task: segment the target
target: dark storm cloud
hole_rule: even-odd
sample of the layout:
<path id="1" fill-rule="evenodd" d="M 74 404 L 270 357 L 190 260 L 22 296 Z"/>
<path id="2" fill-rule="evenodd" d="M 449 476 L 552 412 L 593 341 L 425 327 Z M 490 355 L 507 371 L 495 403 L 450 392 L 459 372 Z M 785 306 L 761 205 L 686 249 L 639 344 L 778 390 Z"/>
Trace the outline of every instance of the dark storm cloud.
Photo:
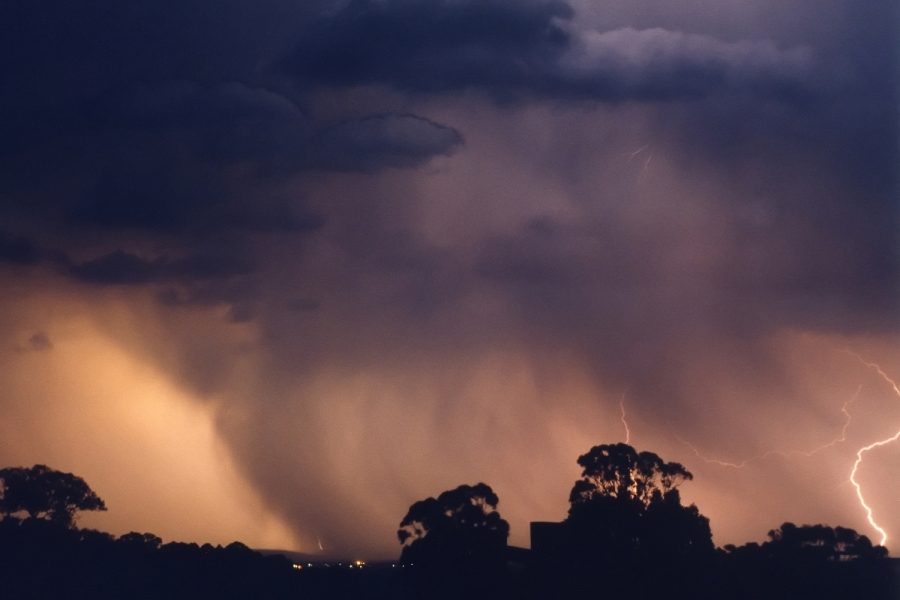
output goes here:
<path id="1" fill-rule="evenodd" d="M 552 447 L 551 422 L 572 407 L 565 394 L 597 398 L 597 388 L 567 388 L 572 364 L 583 364 L 604 391 L 629 391 L 629 410 L 672 426 L 720 428 L 697 404 L 715 405 L 752 372 L 751 404 L 792 395 L 765 340 L 784 331 L 896 333 L 900 308 L 896 189 L 896 58 L 891 50 L 897 21 L 876 4 L 830 2 L 831 13 L 854 17 L 817 23 L 816 3 L 779 3 L 763 7 L 781 23 L 777 37 L 762 26 L 745 28 L 715 2 L 690 2 L 709 9 L 702 19 L 673 3 L 667 20 L 655 20 L 656 3 L 622 2 L 615 20 L 586 19 L 565 2 L 363 0 L 335 3 L 223 0 L 216 2 L 12 2 L 0 8 L 0 217 L 11 234 L 0 233 L 0 262 L 50 267 L 89 294 L 112 287 L 123 303 L 150 293 L 167 309 L 147 318 L 146 330 L 117 332 L 189 387 L 216 396 L 220 429 L 245 474 L 300 533 L 320 532 L 330 549 L 392 553 L 393 529 L 409 501 L 441 491 L 421 484 L 492 468 L 514 494 L 535 477 L 515 450 Z M 240 327 L 221 327 L 221 313 L 234 322 L 253 320 L 253 342 L 227 343 Z M 546 477 L 560 472 L 559 451 L 543 463 Z M 254 366 L 231 370 L 240 355 Z M 415 169 L 447 155 L 433 170 Z M 586 3 L 603 16 L 607 4 Z"/>
<path id="2" fill-rule="evenodd" d="M 166 257 L 147 259 L 119 250 L 95 259 L 72 265 L 69 269 L 71 276 L 80 281 L 98 284 L 119 284 L 128 285 L 177 281 L 187 281 L 192 282 L 219 279 L 225 279 L 248 274 L 253 269 L 246 260 L 230 257 L 196 255 L 174 259 Z"/>
<path id="3" fill-rule="evenodd" d="M 153 87 L 141 86 L 118 104 L 112 123 L 83 140 L 87 152 L 81 167 L 92 179 L 65 211 L 65 217 L 77 225 L 95 225 L 107 228 L 132 228 L 163 231 L 209 231 L 236 229 L 254 231 L 313 231 L 321 225 L 322 218 L 292 204 L 289 198 L 281 197 L 268 182 L 260 179 L 263 175 L 288 174 L 302 161 L 311 124 L 298 106 L 279 94 L 233 82 L 208 87 L 189 82 L 169 83 Z"/>
<path id="4" fill-rule="evenodd" d="M 99 0 L 77 6 L 61 0 L 43 0 L 37 3 L 21 1 L 4 2 L 0 16 L 4 49 L 0 61 L 0 105 L 4 110 L 4 140 L 0 150 L 21 151 L 23 147 L 80 132 L 88 134 L 108 123 L 110 116 L 120 112 L 120 103 L 140 85 L 149 88 L 172 81 L 193 81 L 209 85 L 231 80 L 255 81 L 258 67 L 285 32 L 277 24 L 280 20 L 287 23 L 302 19 L 303 7 L 286 8 L 277 0 L 256 3 L 254 7 L 232 1 L 184 4 L 179 2 L 127 3 Z"/>
<path id="5" fill-rule="evenodd" d="M 0 230 L 0 262 L 8 262 L 23 265 L 33 265 L 40 261 L 41 257 L 41 252 L 31 239 L 20 236 L 15 236 Z"/>
<path id="6" fill-rule="evenodd" d="M 563 2 L 509 2 L 493 0 L 485 2 L 421 2 L 415 1 L 373 2 L 350 1 L 342 9 L 328 13 L 310 24 L 290 58 L 285 60 L 285 68 L 302 80 L 321 84 L 342 85 L 385 83 L 412 90 L 441 92 L 471 86 L 500 87 L 518 85 L 540 73 L 566 48 L 568 35 L 553 19 L 572 17 L 572 9 Z"/>
<path id="7" fill-rule="evenodd" d="M 304 168 L 332 168 L 310 144 L 310 136 L 330 123 L 319 123 L 301 108 L 302 98 L 266 74 L 265 66 L 282 42 L 316 3 L 303 3 L 303 9 L 275 0 L 249 8 L 241 2 L 163 3 L 132 5 L 101 1 L 77 8 L 66 2 L 4 3 L 3 36 L 7 50 L 0 59 L 0 107 L 3 111 L 0 153 L 9 157 L 2 172 L 8 184 L 32 185 L 58 170 L 70 174 L 78 168 L 89 172 L 126 166 L 123 161 L 159 163 L 161 154 L 173 163 L 187 159 L 201 160 L 219 169 L 249 162 L 256 171 L 284 173 Z M 388 163 L 418 164 L 428 159 L 417 138 L 407 147 L 396 130 L 386 142 L 395 158 Z M 378 167 L 379 140 L 371 139 L 370 155 L 362 156 L 359 144 L 347 149 L 369 168 Z M 168 175 L 175 164 L 160 164 L 155 171 Z M 340 153 L 337 140 L 328 140 L 330 152 Z M 184 196 L 198 196 L 189 181 Z M 133 187 L 144 188 L 147 181 L 137 181 Z M 354 168 L 341 162 L 340 169 Z"/>
<path id="8" fill-rule="evenodd" d="M 125 96 L 110 113 L 106 124 L 78 137 L 73 154 L 63 159 L 57 172 L 46 173 L 65 181 L 67 176 L 81 180 L 81 187 L 43 200 L 50 206 L 63 201 L 62 214 L 77 225 L 156 230 L 205 230 L 238 229 L 264 231 L 311 231 L 321 226 L 322 219 L 276 188 L 279 181 L 306 170 L 376 170 L 391 167 L 415 167 L 435 156 L 451 153 L 462 141 L 454 130 L 413 115 L 382 115 L 352 119 L 335 126 L 320 125 L 305 115 L 298 105 L 277 92 L 233 82 L 210 86 L 171 82 L 152 87 L 142 86 Z M 44 150 L 53 152 L 54 143 Z"/>
<path id="9" fill-rule="evenodd" d="M 345 86 L 381 84 L 408 91 L 437 93 L 467 89 L 483 89 L 503 99 L 521 94 L 555 97 L 578 97 L 605 100 L 667 100 L 698 97 L 725 90 L 756 94 L 800 94 L 809 84 L 812 56 L 807 48 L 782 49 L 770 40 L 724 41 L 711 36 L 656 28 L 639 30 L 628 27 L 609 31 L 579 29 L 573 20 L 575 14 L 569 3 L 558 1 L 389 0 L 353 0 L 337 11 L 331 11 L 309 24 L 296 48 L 283 63 L 283 69 L 306 83 Z"/>
<path id="10" fill-rule="evenodd" d="M 250 7 L 240 1 L 130 5 L 102 0 L 78 7 L 66 2 L 6 2 L 0 10 L 4 48 L 0 68 L 0 217 L 16 224 L 17 236 L 0 232 L 0 261 L 32 266 L 45 264 L 72 280 L 95 285 L 170 286 L 159 295 L 165 306 L 232 306 L 234 321 L 250 319 L 259 239 L 265 236 L 313 236 L 327 224 L 321 208 L 310 206 L 298 181 L 315 173 L 414 168 L 459 149 L 463 139 L 457 131 L 415 114 L 353 109 L 320 117 L 308 107 L 304 94 L 265 67 L 288 48 L 289 41 L 317 4 L 272 0 Z M 227 257 L 215 249 L 225 244 L 234 251 Z"/>
<path id="11" fill-rule="evenodd" d="M 329 169 L 373 171 L 387 167 L 412 167 L 420 165 L 435 156 L 451 154 L 463 141 L 461 135 L 454 129 L 414 115 L 406 114 L 381 114 L 343 122 L 321 132 L 313 144 L 314 151 L 310 153 L 310 161 L 314 165 Z"/>

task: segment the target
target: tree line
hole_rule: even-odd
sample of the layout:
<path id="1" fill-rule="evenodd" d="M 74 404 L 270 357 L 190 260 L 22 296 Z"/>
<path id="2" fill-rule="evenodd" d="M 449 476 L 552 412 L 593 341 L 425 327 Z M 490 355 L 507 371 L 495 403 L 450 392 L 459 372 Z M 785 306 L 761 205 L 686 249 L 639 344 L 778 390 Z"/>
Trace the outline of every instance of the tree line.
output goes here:
<path id="1" fill-rule="evenodd" d="M 0 469 L 0 597 L 7 598 L 358 598 L 525 598 L 680 598 L 715 599 L 894 598 L 900 584 L 896 561 L 888 558 L 886 550 L 850 528 L 786 523 L 768 532 L 767 542 L 715 548 L 708 520 L 694 504 L 683 505 L 678 488 L 694 476 L 682 465 L 622 443 L 597 445 L 577 459 L 583 471 L 570 490 L 568 515 L 559 523 L 532 523 L 532 550 L 508 547 L 509 525 L 500 515 L 498 495 L 486 484 L 463 485 L 412 504 L 399 525 L 400 567 L 352 572 L 302 569 L 283 556 L 264 556 L 237 542 L 225 547 L 178 543 L 165 544 L 154 534 L 133 532 L 116 538 L 104 533 L 75 527 L 78 511 L 107 510 L 104 502 L 80 477 L 41 466 Z"/>

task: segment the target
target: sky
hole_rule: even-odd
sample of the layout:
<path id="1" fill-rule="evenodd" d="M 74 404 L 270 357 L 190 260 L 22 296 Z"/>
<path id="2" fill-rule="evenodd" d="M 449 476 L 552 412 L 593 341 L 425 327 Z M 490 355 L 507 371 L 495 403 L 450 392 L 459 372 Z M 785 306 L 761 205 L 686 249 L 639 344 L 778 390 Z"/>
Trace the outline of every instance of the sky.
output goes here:
<path id="1" fill-rule="evenodd" d="M 411 503 L 464 483 L 487 482 L 497 493 L 515 545 L 527 546 L 529 521 L 564 519 L 579 456 L 597 444 L 624 441 L 682 463 L 695 475 L 681 493 L 708 517 L 717 545 L 758 541 L 784 521 L 849 526 L 900 553 L 900 440 L 900 287 L 898 7 L 882 0 L 360 0 L 147 2 L 10 0 L 0 8 L 0 465 L 45 464 L 83 476 L 110 508 L 79 523 L 118 533 L 149 530 L 166 538 L 381 558 L 399 555 L 396 528 Z"/>

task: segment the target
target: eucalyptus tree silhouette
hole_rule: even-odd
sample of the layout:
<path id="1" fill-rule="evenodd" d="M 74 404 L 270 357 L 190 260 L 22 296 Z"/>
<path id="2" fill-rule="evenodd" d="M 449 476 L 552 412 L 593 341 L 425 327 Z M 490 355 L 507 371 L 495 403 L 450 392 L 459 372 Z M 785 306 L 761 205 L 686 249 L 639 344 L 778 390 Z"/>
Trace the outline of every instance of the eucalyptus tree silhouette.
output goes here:
<path id="1" fill-rule="evenodd" d="M 666 462 L 653 452 L 638 452 L 631 446 L 620 443 L 596 446 L 577 460 L 583 469 L 581 478 L 574 485 L 570 494 L 569 524 L 576 547 L 581 554 L 594 557 L 599 554 L 620 559 L 672 559 L 713 552 L 709 520 L 702 516 L 694 505 L 682 506 L 677 486 L 694 478 L 684 466 L 676 462 Z"/>
<path id="2" fill-rule="evenodd" d="M 74 518 L 77 511 L 97 510 L 106 511 L 105 503 L 87 484 L 83 479 L 73 474 L 54 470 L 44 465 L 36 465 L 30 468 L 20 467 L 11 467 L 0 469 L 0 514 L 7 516 L 25 513 L 32 518 L 46 520 L 70 528 L 74 523 Z"/>
<path id="3" fill-rule="evenodd" d="M 768 532 L 768 540 L 761 544 L 752 542 L 741 546 L 725 545 L 722 554 L 723 577 L 731 590 L 739 590 L 748 597 L 764 597 L 777 600 L 865 598 L 869 600 L 895 599 L 900 581 L 897 562 L 887 558 L 887 549 L 882 546 L 873 545 L 869 538 L 849 528 L 820 525 L 797 525 L 787 522 Z"/>
<path id="4" fill-rule="evenodd" d="M 663 461 L 659 456 L 651 452 L 638 452 L 631 446 L 623 443 L 594 446 L 589 452 L 579 457 L 577 463 L 583 467 L 582 478 L 575 483 L 570 498 L 573 507 L 587 504 L 597 497 L 613 498 L 635 502 L 647 507 L 673 491 L 684 481 L 693 479 L 693 475 L 679 463 Z"/>
<path id="5" fill-rule="evenodd" d="M 683 506 L 677 487 L 694 476 L 681 464 L 664 460 L 653 452 L 639 452 L 630 445 L 619 443 L 594 446 L 577 460 L 583 471 L 569 493 L 570 507 L 567 519 L 558 526 L 558 538 L 548 556 L 538 553 L 548 566 L 548 577 L 555 582 L 563 582 L 568 595 L 580 595 L 590 592 L 601 578 L 605 592 L 611 596 L 619 595 L 638 598 L 653 597 L 675 587 L 692 599 L 706 597 L 708 585 L 704 580 L 707 564 L 715 557 L 709 522 L 694 505 Z"/>
<path id="6" fill-rule="evenodd" d="M 752 558 L 778 561 L 782 563 L 794 563 L 801 562 L 812 563 L 862 561 L 876 561 L 886 558 L 888 554 L 885 547 L 873 544 L 867 536 L 860 534 L 853 529 L 839 526 L 833 527 L 820 524 L 799 526 L 786 521 L 779 527 L 768 532 L 768 540 L 761 544 L 751 543 L 741 546 L 727 545 L 723 548 L 728 554 L 740 558 Z"/>
<path id="7" fill-rule="evenodd" d="M 784 557 L 791 555 L 806 556 L 820 560 L 834 561 L 865 560 L 877 560 L 887 557 L 887 550 L 884 546 L 873 545 L 869 538 L 850 528 L 828 526 L 819 524 L 798 526 L 787 521 L 777 529 L 767 532 L 770 540 L 763 545 L 774 555 Z"/>
<path id="8" fill-rule="evenodd" d="M 509 526 L 496 510 L 499 500 L 489 485 L 482 483 L 474 485 L 462 485 L 454 489 L 443 492 L 436 498 L 431 497 L 413 504 L 401 522 L 397 534 L 402 547 L 401 559 L 404 563 L 423 566 L 430 569 L 480 572 L 502 567 L 505 557 Z"/>

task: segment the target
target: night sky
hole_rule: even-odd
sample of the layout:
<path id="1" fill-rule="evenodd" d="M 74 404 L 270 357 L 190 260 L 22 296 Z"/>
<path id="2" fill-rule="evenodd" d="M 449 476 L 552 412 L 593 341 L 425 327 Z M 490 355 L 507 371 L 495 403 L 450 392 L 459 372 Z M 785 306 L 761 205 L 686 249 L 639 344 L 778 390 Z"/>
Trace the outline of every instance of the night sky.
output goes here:
<path id="1" fill-rule="evenodd" d="M 0 466 L 45 464 L 83 476 L 110 508 L 80 523 L 114 532 L 152 531 L 168 539 L 227 542 L 368 557 L 397 556 L 396 527 L 412 502 L 464 483 L 487 482 L 496 490 L 515 545 L 528 545 L 528 521 L 564 519 L 579 455 L 604 442 L 628 441 L 686 465 L 696 476 L 681 492 L 707 516 L 717 545 L 759 540 L 784 521 L 849 526 L 900 551 L 900 442 L 865 448 L 900 433 L 900 267 L 898 9 L 885 0 L 259 0 L 125 1 L 13 0 L 0 2 Z M 874 516 L 871 524 L 849 475 L 858 461 L 855 479 Z"/>

